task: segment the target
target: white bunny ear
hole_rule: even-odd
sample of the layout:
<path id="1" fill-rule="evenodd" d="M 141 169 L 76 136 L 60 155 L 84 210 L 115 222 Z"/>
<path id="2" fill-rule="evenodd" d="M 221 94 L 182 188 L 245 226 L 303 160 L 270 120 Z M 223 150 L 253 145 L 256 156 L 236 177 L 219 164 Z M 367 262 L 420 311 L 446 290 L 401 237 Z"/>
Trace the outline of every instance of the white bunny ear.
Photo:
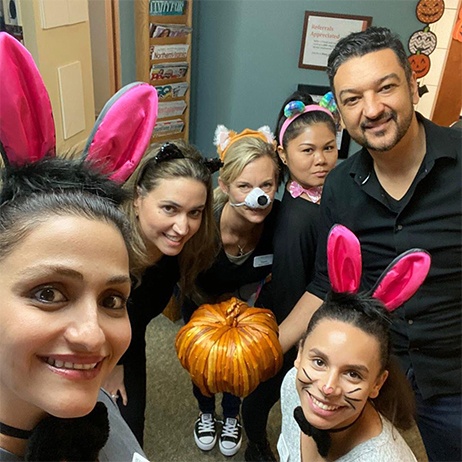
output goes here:
<path id="1" fill-rule="evenodd" d="M 346 227 L 337 224 L 332 227 L 328 236 L 327 251 L 328 272 L 331 285 L 333 290 L 339 293 L 343 292 L 356 293 L 360 286 L 362 267 L 362 261 L 360 244 L 358 238 Z"/>
<path id="2" fill-rule="evenodd" d="M 33 163 L 47 155 L 55 155 L 55 130 L 50 99 L 42 78 L 30 53 L 19 41 L 6 32 L 0 32 L 0 65 L 1 73 L 0 96 L 0 150 L 5 164 L 22 165 Z"/>
<path id="3" fill-rule="evenodd" d="M 260 127 L 257 131 L 265 135 L 269 144 L 273 144 L 275 140 L 274 134 L 272 132 L 269 126 L 267 125 Z"/>
<path id="4" fill-rule="evenodd" d="M 230 137 L 231 131 L 228 129 L 223 125 L 218 125 L 215 131 L 214 140 L 214 145 L 216 146 L 222 151 L 225 149 L 229 142 L 230 141 Z"/>
<path id="5" fill-rule="evenodd" d="M 372 290 L 370 291 L 373 297 L 382 301 L 388 311 L 393 311 L 412 297 L 424 281 L 429 271 L 431 263 L 431 257 L 427 251 L 420 249 L 412 249 L 396 257 L 382 274 Z"/>

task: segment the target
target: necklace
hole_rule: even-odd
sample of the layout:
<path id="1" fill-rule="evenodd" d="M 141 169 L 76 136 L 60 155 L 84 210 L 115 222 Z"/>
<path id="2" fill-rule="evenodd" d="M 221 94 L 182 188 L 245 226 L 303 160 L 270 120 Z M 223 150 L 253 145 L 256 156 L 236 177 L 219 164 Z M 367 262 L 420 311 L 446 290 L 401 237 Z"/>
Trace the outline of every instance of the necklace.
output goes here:
<path id="1" fill-rule="evenodd" d="M 32 432 L 32 431 L 25 430 L 10 426 L 2 422 L 0 422 L 0 433 L 9 436 L 21 439 L 27 439 L 31 436 Z"/>
<path id="2" fill-rule="evenodd" d="M 237 243 L 238 251 L 238 255 L 239 257 L 245 255 L 245 248 L 246 244 L 243 245 L 245 246 L 242 246 Z"/>

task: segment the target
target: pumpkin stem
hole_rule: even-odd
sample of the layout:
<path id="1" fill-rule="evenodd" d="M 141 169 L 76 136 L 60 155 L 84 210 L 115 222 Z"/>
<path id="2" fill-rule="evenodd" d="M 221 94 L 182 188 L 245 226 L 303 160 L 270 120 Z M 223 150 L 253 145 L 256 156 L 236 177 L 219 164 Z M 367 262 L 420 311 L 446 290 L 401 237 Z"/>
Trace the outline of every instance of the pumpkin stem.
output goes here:
<path id="1" fill-rule="evenodd" d="M 226 310 L 226 323 L 227 325 L 232 327 L 236 327 L 238 322 L 237 318 L 241 313 L 241 308 L 242 302 L 236 299 L 230 305 Z"/>

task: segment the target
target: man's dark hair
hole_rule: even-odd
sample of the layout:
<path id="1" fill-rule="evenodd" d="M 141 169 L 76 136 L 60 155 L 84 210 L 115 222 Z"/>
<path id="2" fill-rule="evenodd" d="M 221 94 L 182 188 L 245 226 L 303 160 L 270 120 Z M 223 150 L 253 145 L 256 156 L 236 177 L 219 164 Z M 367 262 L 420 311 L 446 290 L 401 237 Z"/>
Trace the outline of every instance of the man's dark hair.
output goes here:
<path id="1" fill-rule="evenodd" d="M 395 54 L 405 73 L 408 83 L 412 75 L 412 71 L 403 45 L 398 35 L 387 28 L 381 27 L 370 27 L 364 31 L 352 33 L 340 40 L 336 45 L 328 58 L 327 71 L 331 88 L 334 90 L 334 86 L 333 81 L 339 67 L 348 60 L 354 57 L 361 57 L 369 53 L 385 49 L 391 49 Z"/>

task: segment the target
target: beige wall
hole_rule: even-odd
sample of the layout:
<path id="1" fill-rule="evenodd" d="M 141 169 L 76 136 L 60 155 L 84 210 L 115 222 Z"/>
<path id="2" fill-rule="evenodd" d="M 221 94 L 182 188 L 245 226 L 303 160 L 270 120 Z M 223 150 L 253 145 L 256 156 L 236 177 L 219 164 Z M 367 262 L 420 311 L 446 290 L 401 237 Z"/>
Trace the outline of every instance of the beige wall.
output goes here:
<path id="1" fill-rule="evenodd" d="M 33 55 L 49 93 L 52 105 L 56 129 L 57 150 L 65 150 L 87 139 L 93 126 L 95 118 L 89 21 L 82 22 L 46 29 L 42 28 L 42 13 L 40 2 L 48 0 L 29 0 L 20 3 L 23 21 L 24 44 Z M 76 73 L 66 77 L 65 85 L 60 87 L 59 68 L 76 62 L 80 63 L 81 76 Z M 67 139 L 64 139 L 63 114 L 67 122 L 68 132 L 74 134 Z M 82 8 L 88 8 L 87 0 L 79 0 Z"/>

